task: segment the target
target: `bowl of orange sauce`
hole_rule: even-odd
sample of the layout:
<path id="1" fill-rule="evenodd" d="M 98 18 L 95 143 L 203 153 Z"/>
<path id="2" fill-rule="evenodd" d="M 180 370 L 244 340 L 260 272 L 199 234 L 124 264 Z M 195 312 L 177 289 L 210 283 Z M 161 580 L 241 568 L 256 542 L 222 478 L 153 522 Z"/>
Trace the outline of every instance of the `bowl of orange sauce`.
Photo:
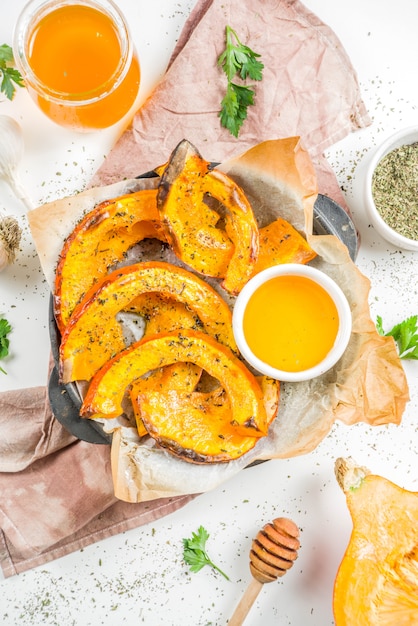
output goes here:
<path id="1" fill-rule="evenodd" d="M 311 379 L 323 374 L 334 366 L 346 350 L 351 334 L 352 322 L 350 306 L 341 288 L 325 273 L 311 266 L 299 264 L 283 264 L 266 269 L 254 276 L 244 287 L 236 299 L 233 314 L 233 331 L 240 353 L 251 366 L 260 373 L 285 382 L 297 382 Z"/>
<path id="2" fill-rule="evenodd" d="M 106 128 L 120 121 L 132 108 L 138 95 L 140 82 L 140 65 L 125 18 L 116 4 L 111 0 L 29 0 L 16 21 L 13 43 L 13 51 L 16 64 L 22 75 L 29 94 L 47 116 L 58 124 L 76 131 L 88 131 Z"/>

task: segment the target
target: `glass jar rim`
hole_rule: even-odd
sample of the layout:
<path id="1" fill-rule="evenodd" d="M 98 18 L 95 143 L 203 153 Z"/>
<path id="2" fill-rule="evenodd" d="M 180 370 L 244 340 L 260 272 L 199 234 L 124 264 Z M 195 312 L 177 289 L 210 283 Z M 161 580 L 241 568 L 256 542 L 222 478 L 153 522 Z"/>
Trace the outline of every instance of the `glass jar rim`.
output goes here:
<path id="1" fill-rule="evenodd" d="M 116 90 L 124 79 L 129 69 L 133 54 L 133 46 L 127 23 L 123 14 L 113 0 L 29 0 L 21 12 L 16 23 L 13 36 L 13 46 L 14 62 L 21 73 L 26 84 L 52 102 L 69 106 L 84 106 L 93 104 L 107 97 Z M 118 65 L 111 76 L 101 85 L 89 91 L 76 93 L 72 93 L 56 90 L 47 85 L 34 74 L 28 59 L 28 46 L 31 36 L 40 20 L 50 13 L 67 6 L 84 6 L 92 8 L 104 14 L 111 20 L 120 43 L 121 55 Z"/>

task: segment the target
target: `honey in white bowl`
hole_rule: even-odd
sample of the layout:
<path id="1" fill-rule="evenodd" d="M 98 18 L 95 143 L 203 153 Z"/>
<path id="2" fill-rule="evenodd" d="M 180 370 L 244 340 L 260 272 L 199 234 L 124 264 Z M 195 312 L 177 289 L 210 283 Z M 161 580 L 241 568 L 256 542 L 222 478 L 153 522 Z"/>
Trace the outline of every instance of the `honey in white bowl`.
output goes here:
<path id="1" fill-rule="evenodd" d="M 294 382 L 306 380 L 322 374 L 333 366 L 342 355 L 348 343 L 351 333 L 351 311 L 345 295 L 334 281 L 324 273 L 312 267 L 295 264 L 285 264 L 262 271 L 250 280 L 239 295 L 235 304 L 233 315 L 233 326 L 236 342 L 243 357 L 259 372 L 280 380 Z"/>
<path id="2" fill-rule="evenodd" d="M 316 282 L 303 276 L 285 275 L 273 278 L 262 284 L 253 294 L 248 301 L 244 315 L 243 326 L 245 338 L 251 351 L 261 360 L 275 368 L 292 372 L 302 371 L 315 366 L 325 358 L 335 343 L 339 326 L 339 317 L 336 305 L 326 290 Z"/>

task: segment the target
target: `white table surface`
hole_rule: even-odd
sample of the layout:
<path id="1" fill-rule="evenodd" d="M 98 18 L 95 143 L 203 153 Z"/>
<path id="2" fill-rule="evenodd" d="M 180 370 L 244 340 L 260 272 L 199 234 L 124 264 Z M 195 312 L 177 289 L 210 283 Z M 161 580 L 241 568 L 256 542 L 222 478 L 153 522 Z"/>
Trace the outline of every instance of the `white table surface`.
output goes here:
<path id="1" fill-rule="evenodd" d="M 272 461 L 246 470 L 221 487 L 198 498 L 179 511 L 156 522 L 106 540 L 44 566 L 0 582 L 0 623 L 6 626 L 34 625 L 85 626 L 92 625 L 205 626 L 226 624 L 249 581 L 248 555 L 252 539 L 263 525 L 281 514 L 293 518 L 302 530 L 299 560 L 282 580 L 264 586 L 245 623 L 249 626 L 329 626 L 333 624 L 332 591 L 336 572 L 349 539 L 351 524 L 344 498 L 334 478 L 335 458 L 350 455 L 363 465 L 410 490 L 417 491 L 418 362 L 405 363 L 412 398 L 399 426 L 370 427 L 360 424 L 350 428 L 338 423 L 314 452 L 296 459 Z M 418 3 L 414 0 L 306 0 L 305 5 L 332 27 L 346 49 L 358 73 L 364 99 L 374 124 L 349 136 L 327 152 L 362 237 L 357 264 L 371 280 L 370 305 L 373 319 L 380 313 L 387 327 L 417 312 L 418 256 L 387 245 L 374 231 L 363 211 L 361 186 L 364 164 L 376 144 L 398 129 L 417 123 L 418 88 L 416 78 Z M 77 135 L 53 125 L 38 111 L 22 89 L 13 102 L 0 102 L 0 114 L 10 114 L 22 124 L 27 148 L 19 172 L 35 205 L 80 190 L 98 168 L 119 132 L 119 128 L 89 135 Z M 48 292 L 27 227 L 18 261 L 0 275 L 0 312 L 12 322 L 11 348 L 13 355 L 5 364 L 9 375 L 0 377 L 0 390 L 45 384 L 49 345 L 47 322 Z M 195 0 L 156 0 L 140 3 L 136 0 L 117 0 L 129 20 L 142 65 L 141 100 L 163 74 L 172 49 Z M 208 550 L 215 561 L 230 575 L 230 583 L 207 568 L 191 575 L 182 560 L 182 540 L 203 524 L 209 532 Z M 11 43 L 12 26 L 25 0 L 1 1 L 0 43 Z M 23 216 L 25 209 L 13 196 L 5 183 L 0 181 L 0 210 Z"/>

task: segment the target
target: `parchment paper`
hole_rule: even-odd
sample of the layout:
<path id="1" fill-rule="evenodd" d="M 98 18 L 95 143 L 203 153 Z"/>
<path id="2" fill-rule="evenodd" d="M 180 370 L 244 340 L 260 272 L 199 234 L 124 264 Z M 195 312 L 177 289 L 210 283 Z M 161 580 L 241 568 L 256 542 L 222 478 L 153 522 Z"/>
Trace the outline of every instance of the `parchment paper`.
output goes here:
<path id="1" fill-rule="evenodd" d="M 237 181 L 247 194 L 260 227 L 279 217 L 286 219 L 307 236 L 318 255 L 311 263 L 332 277 L 344 291 L 350 303 L 353 320 L 353 332 L 347 351 L 334 368 L 318 378 L 303 383 L 282 383 L 279 410 L 267 437 L 261 439 L 249 453 L 227 464 L 197 465 L 178 459 L 156 445 L 152 439 L 140 440 L 133 429 L 113 421 L 105 427 L 114 433 L 112 445 L 112 470 L 115 493 L 122 500 L 137 502 L 158 498 L 203 492 L 212 489 L 254 461 L 289 457 L 309 452 L 317 446 L 337 419 L 351 424 L 360 421 L 372 424 L 399 423 L 408 397 L 406 378 L 392 337 L 380 337 L 370 317 L 368 303 L 369 283 L 350 258 L 347 248 L 334 236 L 317 236 L 312 234 L 313 208 L 317 193 L 315 170 L 308 153 L 298 137 L 263 142 L 223 164 L 219 167 Z M 77 196 L 40 207 L 29 214 L 29 222 L 45 274 L 49 281 L 53 281 L 55 267 L 63 236 L 71 231 L 76 221 L 98 200 L 134 189 L 147 182 L 130 180 L 110 186 L 89 190 Z"/>

